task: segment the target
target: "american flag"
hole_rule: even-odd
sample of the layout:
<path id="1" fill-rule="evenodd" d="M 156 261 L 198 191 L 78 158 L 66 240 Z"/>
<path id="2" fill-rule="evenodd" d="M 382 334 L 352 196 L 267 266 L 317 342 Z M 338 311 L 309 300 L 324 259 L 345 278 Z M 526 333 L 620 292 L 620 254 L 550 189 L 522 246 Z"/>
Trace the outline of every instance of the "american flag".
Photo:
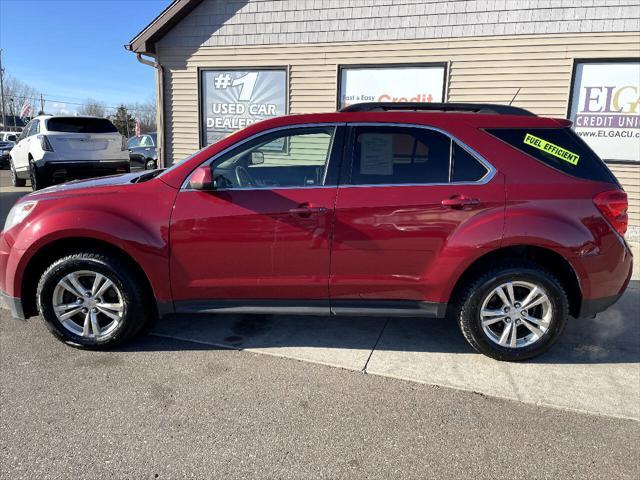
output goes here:
<path id="1" fill-rule="evenodd" d="M 20 113 L 20 117 L 22 118 L 26 118 L 31 117 L 32 113 L 32 107 L 29 101 L 25 100 L 21 108 Z"/>

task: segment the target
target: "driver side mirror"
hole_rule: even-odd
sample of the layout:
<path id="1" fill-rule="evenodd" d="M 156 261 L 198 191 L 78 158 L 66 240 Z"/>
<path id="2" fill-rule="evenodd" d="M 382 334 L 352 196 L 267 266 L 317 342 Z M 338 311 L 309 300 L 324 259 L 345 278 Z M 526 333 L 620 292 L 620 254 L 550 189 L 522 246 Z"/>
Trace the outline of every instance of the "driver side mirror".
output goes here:
<path id="1" fill-rule="evenodd" d="M 213 179 L 212 170 L 211 166 L 205 165 L 197 168 L 191 176 L 189 183 L 189 187 L 194 190 L 202 190 L 200 191 L 213 190 L 214 188 L 214 184 Z"/>

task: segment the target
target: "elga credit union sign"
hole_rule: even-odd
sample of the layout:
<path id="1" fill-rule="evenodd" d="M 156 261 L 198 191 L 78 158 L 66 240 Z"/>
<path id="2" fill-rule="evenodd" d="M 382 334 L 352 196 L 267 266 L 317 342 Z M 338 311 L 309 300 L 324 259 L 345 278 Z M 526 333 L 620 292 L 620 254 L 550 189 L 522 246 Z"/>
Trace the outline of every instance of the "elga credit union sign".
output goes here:
<path id="1" fill-rule="evenodd" d="M 372 67 L 343 67 L 340 71 L 340 108 L 356 103 L 367 102 L 442 102 L 443 98 L 445 74 L 445 66 Z"/>
<path id="2" fill-rule="evenodd" d="M 640 161 L 640 63 L 632 62 L 612 62 L 592 63 L 578 63 L 576 67 L 571 104 L 571 117 L 576 133 L 604 160 L 625 160 Z"/>
<path id="3" fill-rule="evenodd" d="M 261 120 L 286 114 L 286 70 L 203 70 L 201 79 L 202 91 L 201 120 L 204 145 L 212 144 L 233 132 Z"/>

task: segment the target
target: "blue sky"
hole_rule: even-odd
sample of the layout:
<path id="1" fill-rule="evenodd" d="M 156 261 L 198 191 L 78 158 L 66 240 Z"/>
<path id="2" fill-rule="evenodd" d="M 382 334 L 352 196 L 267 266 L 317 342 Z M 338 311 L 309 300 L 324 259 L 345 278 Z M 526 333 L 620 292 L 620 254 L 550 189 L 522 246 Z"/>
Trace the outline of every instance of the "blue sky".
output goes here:
<path id="1" fill-rule="evenodd" d="M 133 54 L 122 47 L 142 29 L 169 4 L 171 0 L 0 0 L 0 45 L 5 73 L 21 80 L 45 95 L 47 113 L 63 113 L 72 112 L 78 107 L 72 103 L 81 103 L 89 97 L 102 101 L 109 106 L 152 99 L 155 91 L 154 68 L 139 63 Z"/>

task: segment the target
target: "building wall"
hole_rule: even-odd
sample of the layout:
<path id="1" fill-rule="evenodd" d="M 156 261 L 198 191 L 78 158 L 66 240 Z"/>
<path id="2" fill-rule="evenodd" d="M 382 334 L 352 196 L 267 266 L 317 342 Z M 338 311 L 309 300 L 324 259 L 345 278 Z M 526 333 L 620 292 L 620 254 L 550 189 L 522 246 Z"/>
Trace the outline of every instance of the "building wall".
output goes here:
<path id="1" fill-rule="evenodd" d="M 640 2 L 636 0 L 205 0 L 163 38 L 161 44 L 184 47 L 289 44 L 346 41 L 409 40 L 429 38 L 490 36 L 495 35 L 640 31 Z"/>
<path id="2" fill-rule="evenodd" d="M 401 41 L 352 42 L 234 47 L 175 47 L 166 42 L 158 45 L 158 59 L 165 68 L 165 108 L 166 158 L 168 163 L 182 159 L 199 148 L 198 123 L 198 67 L 219 68 L 267 66 L 288 66 L 290 72 L 289 93 L 289 113 L 336 111 L 338 65 L 428 62 L 449 62 L 449 74 L 446 100 L 453 102 L 485 102 L 508 103 L 519 88 L 520 92 L 513 104 L 526 108 L 540 115 L 566 117 L 574 59 L 640 57 L 640 35 L 636 33 L 610 33 L 519 35 Z M 640 165 L 610 165 L 630 196 L 630 217 L 632 225 L 640 225 Z"/>

